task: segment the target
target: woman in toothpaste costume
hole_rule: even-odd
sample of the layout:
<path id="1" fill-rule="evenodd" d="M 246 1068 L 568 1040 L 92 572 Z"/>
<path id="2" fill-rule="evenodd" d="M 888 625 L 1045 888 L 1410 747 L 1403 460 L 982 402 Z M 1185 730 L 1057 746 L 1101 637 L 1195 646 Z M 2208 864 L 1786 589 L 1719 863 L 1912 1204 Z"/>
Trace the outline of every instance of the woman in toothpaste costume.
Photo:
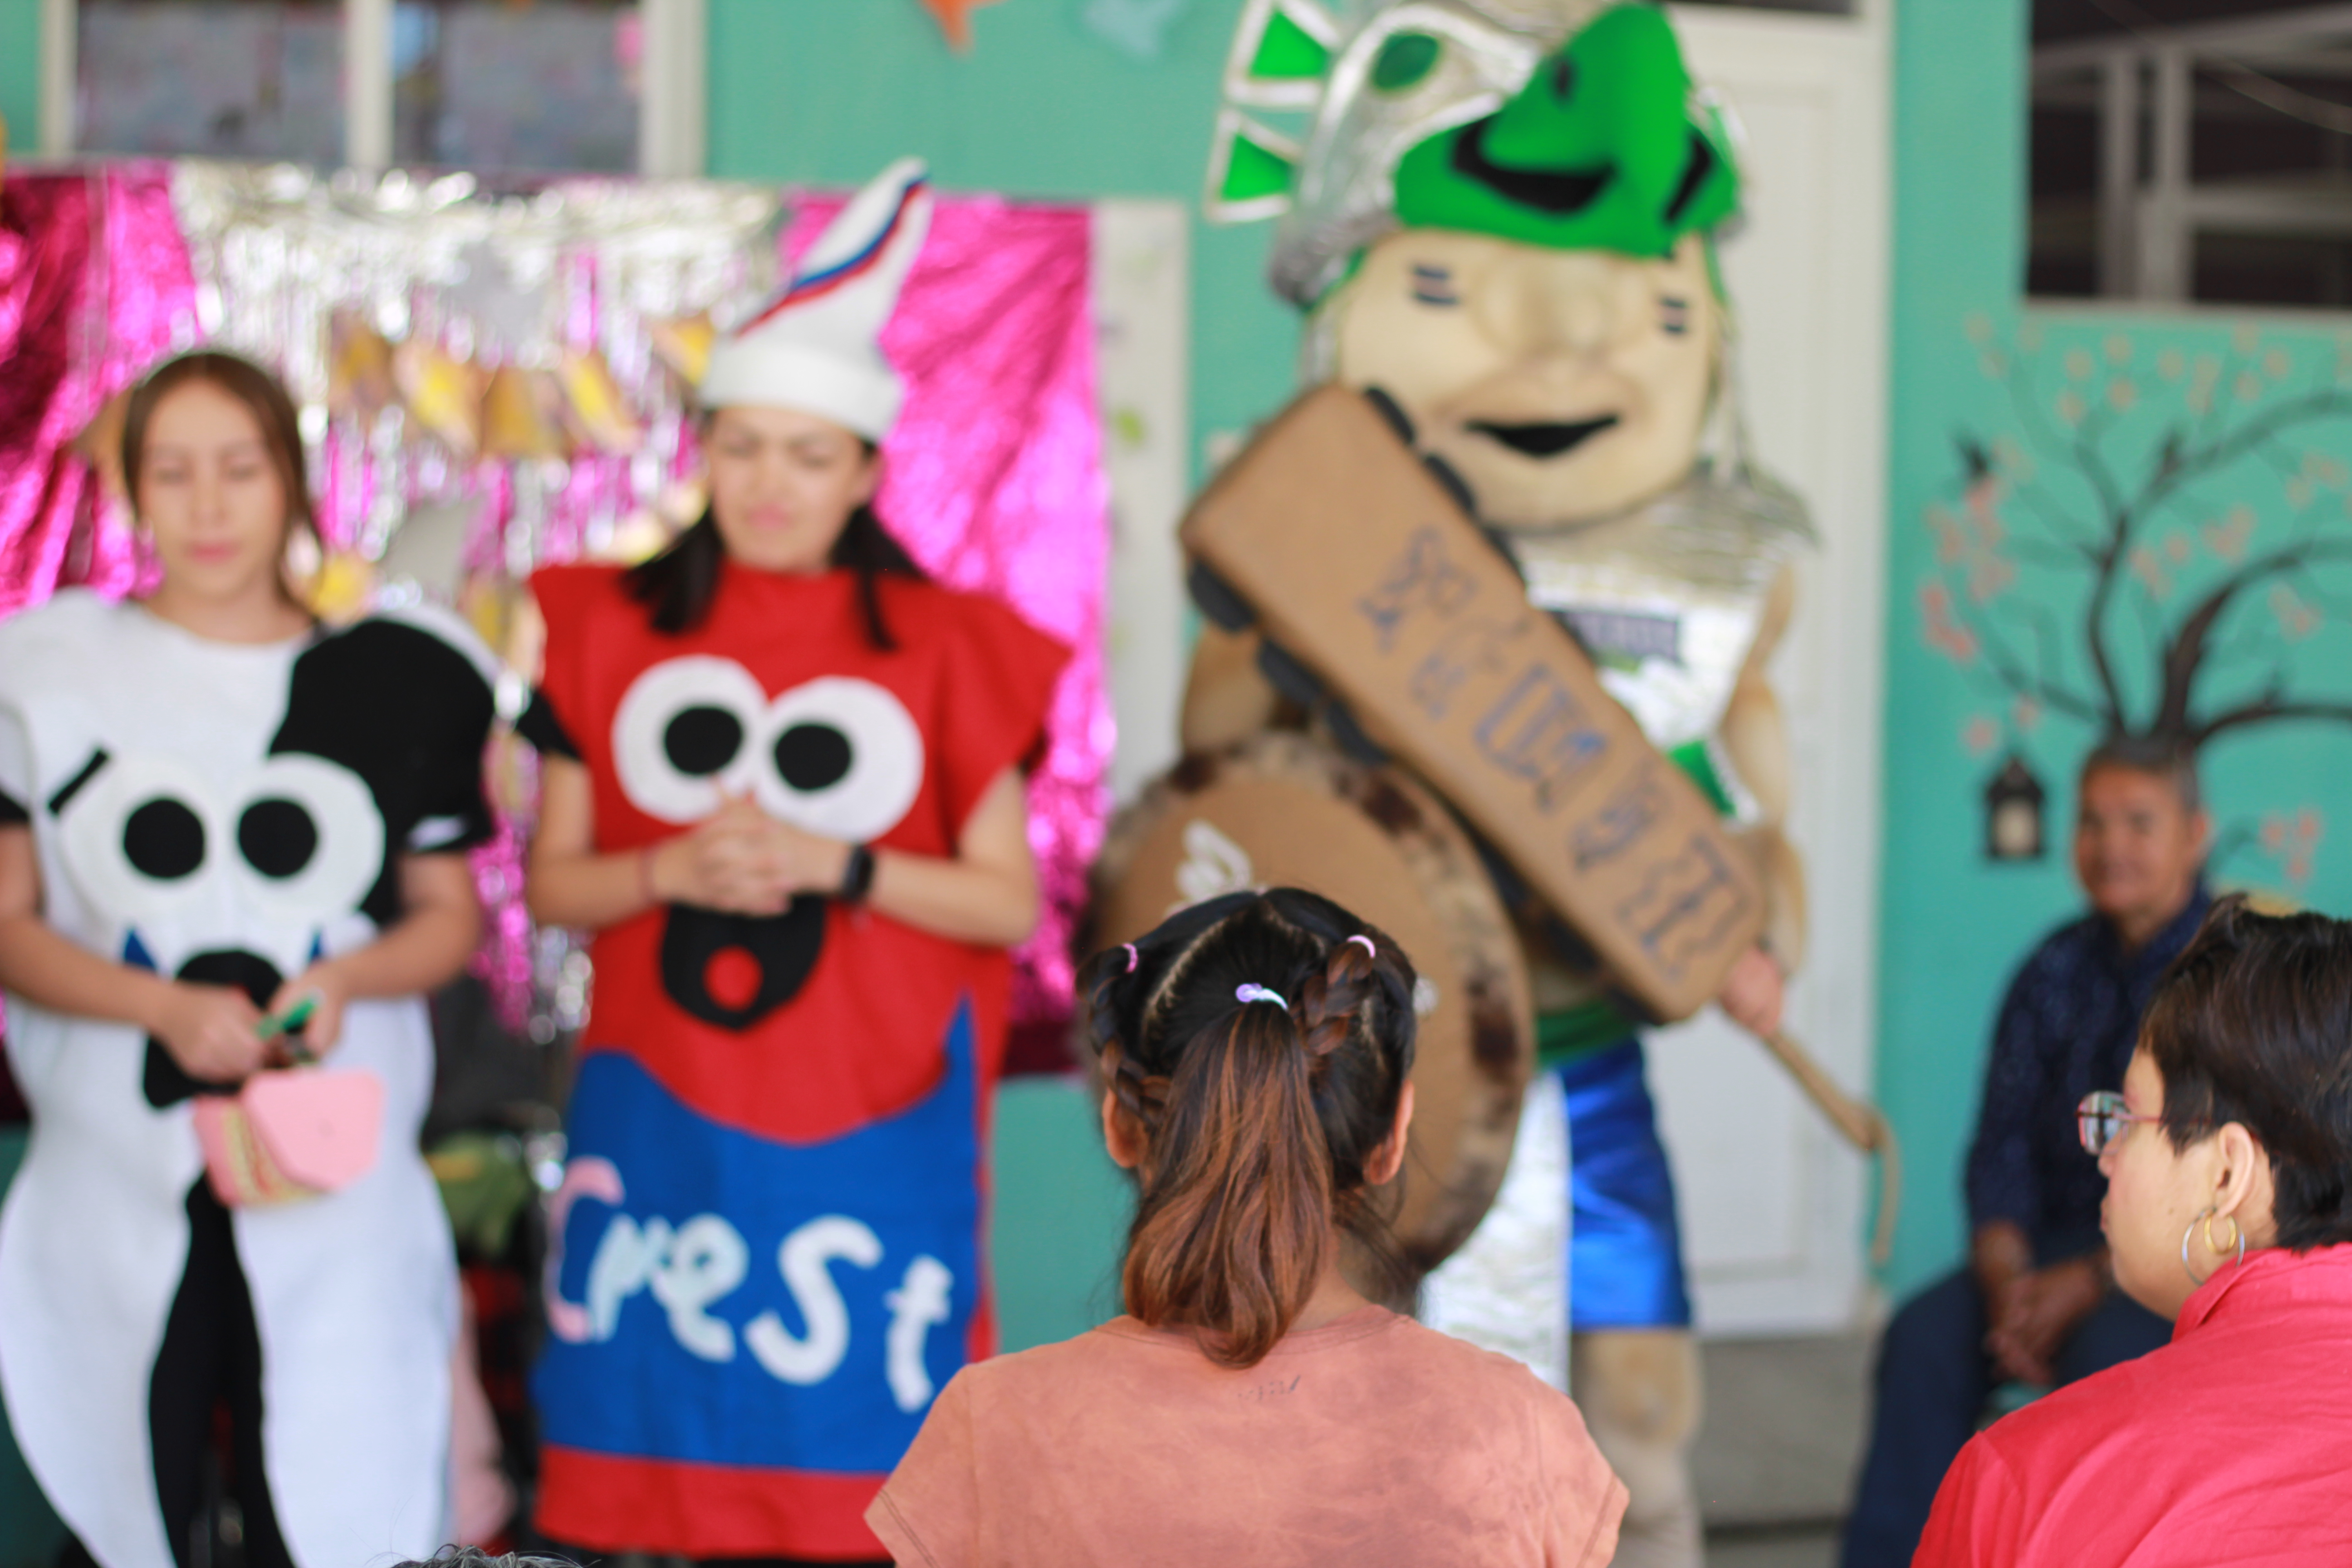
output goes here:
<path id="1" fill-rule="evenodd" d="M 926 233 L 931 201 L 920 164 L 903 162 L 860 193 L 812 249 L 788 289 L 715 351 L 701 389 L 712 505 L 670 551 L 638 568 L 562 567 L 532 580 L 548 634 L 541 689 L 523 728 L 547 761 L 529 896 L 541 921 L 593 929 L 597 984 L 570 1108 L 570 1161 L 554 1214 L 547 1352 L 538 1374 L 545 1449 L 538 1521 L 547 1535 L 596 1554 L 635 1550 L 735 1562 L 878 1560 L 884 1553 L 862 1517 L 948 1379 L 993 1338 L 980 1257 L 983 1123 L 1005 1027 L 1011 949 L 1033 930 L 1038 904 L 1020 768 L 1035 748 L 1066 651 L 997 604 L 927 583 L 870 508 L 903 389 L 877 343 Z"/>
<path id="2" fill-rule="evenodd" d="M 455 618 L 420 608 L 322 628 L 288 586 L 288 540 L 312 528 L 295 409 L 268 374 L 232 355 L 198 352 L 153 371 L 128 404 L 122 466 L 141 525 L 163 570 L 152 593 L 115 604 L 75 588 L 0 626 L 0 961 L 10 1060 L 34 1113 L 32 1142 L 0 1216 L 0 1376 L 10 1422 L 37 1482 L 73 1535 L 64 1563 L 168 1568 L 210 1560 L 208 1481 L 219 1410 L 227 1411 L 225 1473 L 251 1568 L 333 1568 L 427 1552 L 447 1536 L 451 1366 L 458 1317 L 455 1255 L 438 1195 L 416 1146 L 435 1065 L 423 994 L 454 977 L 475 948 L 480 920 L 465 851 L 490 833 L 480 763 L 493 712 L 489 660 Z M 307 1195 L 274 1188 L 199 1134 L 227 1102 L 325 1086 L 334 1102 L 304 1101 L 310 1150 L 346 1149 L 344 1184 Z M 308 998 L 309 1019 L 293 1036 L 257 1026 Z M 319 1071 L 280 1072 L 307 1055 L 325 1058 Z"/>

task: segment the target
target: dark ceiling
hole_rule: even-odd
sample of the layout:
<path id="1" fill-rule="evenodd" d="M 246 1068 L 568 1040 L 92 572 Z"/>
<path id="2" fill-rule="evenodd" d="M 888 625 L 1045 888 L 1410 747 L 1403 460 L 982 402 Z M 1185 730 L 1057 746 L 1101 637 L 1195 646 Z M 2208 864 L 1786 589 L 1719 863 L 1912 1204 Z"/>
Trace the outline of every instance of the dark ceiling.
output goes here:
<path id="1" fill-rule="evenodd" d="M 2293 0 L 2279 4 L 2264 4 L 2263 0 L 2106 0 L 2104 5 L 2096 0 L 2032 0 L 2032 37 L 2039 43 L 2128 31 L 2123 17 L 2137 21 L 2143 16 L 2156 26 L 2191 23 L 2305 8 Z"/>

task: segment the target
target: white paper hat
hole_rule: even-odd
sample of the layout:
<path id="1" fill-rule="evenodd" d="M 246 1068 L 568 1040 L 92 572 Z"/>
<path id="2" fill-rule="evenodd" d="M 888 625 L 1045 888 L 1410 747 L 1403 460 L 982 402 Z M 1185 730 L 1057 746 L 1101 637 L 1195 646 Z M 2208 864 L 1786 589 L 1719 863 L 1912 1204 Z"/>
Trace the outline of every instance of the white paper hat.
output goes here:
<path id="1" fill-rule="evenodd" d="M 705 410 L 731 405 L 779 406 L 816 414 L 877 443 L 890 431 L 903 403 L 904 386 L 881 351 L 878 340 L 927 233 L 932 206 L 925 163 L 909 157 L 891 164 L 848 204 L 799 262 L 794 278 L 756 314 L 715 344 L 697 395 Z"/>

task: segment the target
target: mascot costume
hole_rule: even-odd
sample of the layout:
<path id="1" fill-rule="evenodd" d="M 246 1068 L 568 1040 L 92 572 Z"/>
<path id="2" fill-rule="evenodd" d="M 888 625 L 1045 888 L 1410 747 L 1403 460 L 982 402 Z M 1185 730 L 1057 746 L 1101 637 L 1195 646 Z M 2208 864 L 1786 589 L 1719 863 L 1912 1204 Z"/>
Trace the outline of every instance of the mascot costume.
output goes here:
<path id="1" fill-rule="evenodd" d="M 1281 218 L 1270 268 L 1275 288 L 1307 311 L 1304 381 L 1366 392 L 1516 572 L 1527 602 L 1575 638 L 1600 684 L 1712 809 L 1757 900 L 1706 982 L 1736 1020 L 1766 1036 L 1777 1030 L 1783 977 L 1799 961 L 1803 924 L 1802 871 L 1780 831 L 1789 796 L 1785 727 L 1763 671 L 1792 607 L 1791 560 L 1812 538 L 1803 507 L 1747 460 L 1728 362 L 1732 340 L 1714 237 L 1739 211 L 1740 173 L 1723 116 L 1692 82 L 1668 20 L 1654 5 L 1591 0 L 1367 0 L 1327 9 L 1305 0 L 1251 0 L 1235 43 L 1209 188 L 1213 218 Z M 1381 734 L 1480 833 L 1513 921 L 1535 1016 L 1536 1058 L 1564 1093 L 1570 1135 L 1572 1383 L 1596 1438 L 1633 1493 L 1620 1563 L 1697 1562 L 1700 1526 L 1685 1460 L 1700 1400 L 1674 1192 L 1645 1081 L 1640 1024 L 1690 1009 L 1629 1002 L 1626 968 L 1559 897 L 1528 898 L 1546 873 L 1445 777 L 1444 752 L 1396 744 L 1393 726 Z M 1268 595 L 1244 593 L 1268 618 L 1217 613 L 1226 584 L 1195 573 L 1212 621 L 1196 653 L 1183 719 L 1187 752 L 1214 755 L 1289 724 L 1349 731 L 1379 695 L 1347 686 L 1362 661 L 1319 659 L 1277 632 Z M 1528 1226 L 1514 1204 L 1560 1202 L 1513 1175 L 1486 1226 Z M 1248 110 L 1310 112 L 1303 149 L 1267 131 Z M 1302 660 L 1343 702 L 1291 679 Z M 1578 828 L 1578 867 L 1595 827 Z M 1187 525 L 1197 555 L 1209 536 Z"/>

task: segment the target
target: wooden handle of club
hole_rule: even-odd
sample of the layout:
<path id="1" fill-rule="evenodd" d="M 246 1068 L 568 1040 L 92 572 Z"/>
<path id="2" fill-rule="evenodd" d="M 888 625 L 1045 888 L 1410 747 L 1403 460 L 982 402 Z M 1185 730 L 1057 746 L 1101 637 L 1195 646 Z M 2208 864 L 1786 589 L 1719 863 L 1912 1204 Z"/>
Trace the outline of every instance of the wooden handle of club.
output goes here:
<path id="1" fill-rule="evenodd" d="M 1874 1109 L 1854 1100 L 1843 1091 L 1807 1049 L 1784 1032 L 1776 1030 L 1760 1037 L 1768 1048 L 1798 1082 L 1807 1096 L 1856 1149 L 1865 1153 L 1878 1151 L 1884 1141 L 1885 1121 Z"/>
<path id="2" fill-rule="evenodd" d="M 1797 1081 L 1803 1091 L 1847 1141 L 1861 1152 L 1877 1154 L 1881 1167 L 1880 1203 L 1872 1248 L 1874 1261 L 1883 1268 L 1891 1256 L 1892 1237 L 1900 1205 L 1901 1173 L 1899 1147 L 1890 1124 L 1880 1110 L 1846 1094 L 1806 1048 L 1784 1032 L 1777 1031 L 1759 1037 L 1767 1047 Z"/>

